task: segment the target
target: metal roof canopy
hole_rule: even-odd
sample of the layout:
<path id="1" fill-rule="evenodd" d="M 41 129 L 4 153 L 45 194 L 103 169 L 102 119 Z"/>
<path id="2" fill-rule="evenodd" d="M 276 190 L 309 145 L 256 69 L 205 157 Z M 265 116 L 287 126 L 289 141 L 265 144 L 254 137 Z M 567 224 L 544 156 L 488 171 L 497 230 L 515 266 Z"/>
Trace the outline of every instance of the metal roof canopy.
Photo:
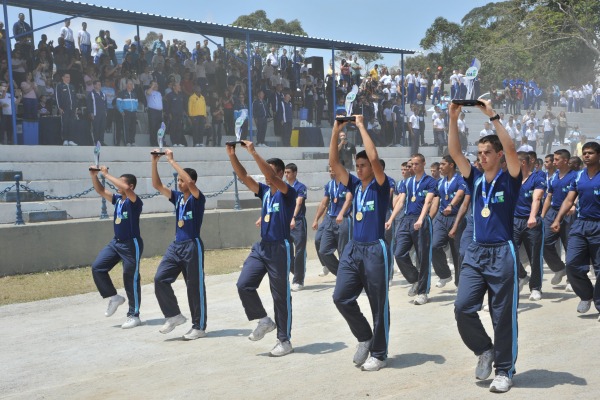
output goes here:
<path id="1" fill-rule="evenodd" d="M 356 51 L 385 53 L 390 54 L 413 54 L 417 51 L 327 39 L 254 29 L 173 17 L 167 17 L 159 15 L 102 6 L 67 0 L 7 0 L 6 3 L 11 6 L 20 7 L 69 16 L 84 16 L 91 19 L 115 22 L 130 25 L 136 25 L 160 29 L 198 34 L 236 39 L 245 41 L 248 33 L 253 41 L 319 49 L 334 49 L 352 52 Z"/>

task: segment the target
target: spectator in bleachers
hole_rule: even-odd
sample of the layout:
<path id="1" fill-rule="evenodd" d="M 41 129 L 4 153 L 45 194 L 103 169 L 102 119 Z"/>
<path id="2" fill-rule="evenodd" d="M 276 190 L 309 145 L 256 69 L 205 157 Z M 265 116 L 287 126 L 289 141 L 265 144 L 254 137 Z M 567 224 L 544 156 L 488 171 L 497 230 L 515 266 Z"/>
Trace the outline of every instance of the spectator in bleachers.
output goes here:
<path id="1" fill-rule="evenodd" d="M 60 31 L 60 38 L 64 39 L 64 44 L 68 52 L 69 56 L 71 56 L 75 49 L 75 41 L 73 32 L 70 26 L 70 19 L 65 19 L 64 24 Z"/>
<path id="2" fill-rule="evenodd" d="M 9 85 L 5 82 L 0 82 L 0 106 L 2 109 L 2 117 L 0 120 L 0 142 L 6 144 L 13 144 L 13 134 L 12 113 L 13 115 L 12 106 L 11 95 L 9 91 Z M 14 99 L 15 107 L 17 107 L 20 102 L 20 98 L 17 94 Z"/>
<path id="3" fill-rule="evenodd" d="M 194 94 L 188 98 L 188 116 L 190 117 L 192 124 L 192 129 L 193 143 L 194 147 L 204 147 L 204 134 L 207 118 L 206 101 L 201 89 L 197 84 L 194 88 Z"/>
<path id="4" fill-rule="evenodd" d="M 160 49 L 162 54 L 166 54 L 166 45 L 164 41 L 163 40 L 163 34 L 159 32 L 158 37 L 158 38 L 154 41 L 150 50 L 150 51 L 154 56 L 156 54 L 158 49 Z"/>
<path id="5" fill-rule="evenodd" d="M 151 147 L 158 147 L 157 137 L 157 133 L 163 121 L 163 100 L 162 95 L 158 89 L 158 84 L 156 81 L 152 81 L 149 88 L 145 92 L 147 106 L 148 124 L 148 130 Z"/>
<path id="6" fill-rule="evenodd" d="M 82 21 L 82 29 L 78 33 L 78 46 L 83 60 L 85 64 L 90 60 L 91 56 L 91 36 L 87 29 L 87 23 Z"/>
<path id="7" fill-rule="evenodd" d="M 104 136 L 107 125 L 107 101 L 106 96 L 102 91 L 101 81 L 97 80 L 93 80 L 93 90 L 88 93 L 86 97 L 86 107 L 92 126 L 92 134 L 94 143 L 99 142 L 103 145 L 107 145 L 104 142 Z"/>
<path id="8" fill-rule="evenodd" d="M 21 89 L 23 98 L 24 114 L 24 118 L 30 120 L 37 120 L 38 105 L 37 86 L 33 80 L 32 72 L 27 72 L 25 80 L 21 84 Z"/>
<path id="9" fill-rule="evenodd" d="M 126 89 L 122 91 L 118 94 L 116 103 L 118 111 L 122 114 L 124 133 L 126 146 L 130 147 L 135 145 L 135 136 L 137 124 L 138 97 L 134 90 L 134 84 L 132 80 L 127 80 Z"/>
<path id="10" fill-rule="evenodd" d="M 21 49 L 17 49 L 12 52 L 11 56 L 12 60 L 13 78 L 15 82 L 19 85 L 25 80 L 27 68 L 27 64 L 26 60 L 22 56 Z"/>
<path id="11" fill-rule="evenodd" d="M 66 146 L 78 146 L 74 141 L 75 134 L 73 126 L 76 118 L 77 100 L 75 88 L 70 82 L 71 78 L 69 73 L 65 72 L 62 76 L 62 82 L 57 85 L 56 90 L 56 102 L 61 120 L 63 145 Z"/>

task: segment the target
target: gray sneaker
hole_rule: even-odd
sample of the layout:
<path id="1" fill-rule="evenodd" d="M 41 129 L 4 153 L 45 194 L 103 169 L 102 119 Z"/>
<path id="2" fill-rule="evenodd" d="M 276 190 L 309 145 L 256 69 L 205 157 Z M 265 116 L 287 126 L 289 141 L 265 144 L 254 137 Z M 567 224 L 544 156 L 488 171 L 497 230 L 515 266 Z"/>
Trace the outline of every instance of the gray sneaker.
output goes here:
<path id="1" fill-rule="evenodd" d="M 318 276 L 323 277 L 328 275 L 330 271 L 329 271 L 327 267 L 323 267 L 322 270 L 323 271 L 319 273 Z"/>
<path id="2" fill-rule="evenodd" d="M 125 302 L 125 298 L 119 295 L 114 295 L 116 296 L 111 297 L 106 311 L 105 314 L 106 318 L 111 316 L 116 312 L 117 308 Z"/>
<path id="3" fill-rule="evenodd" d="M 186 322 L 186 318 L 181 314 L 177 315 L 169 318 L 168 317 L 165 323 L 161 328 L 159 332 L 163 334 L 166 334 L 172 331 L 177 326 L 182 324 Z"/>
<path id="4" fill-rule="evenodd" d="M 518 282 L 519 289 L 519 293 L 523 290 L 524 286 L 529 283 L 531 277 L 527 276 L 523 278 L 519 278 L 519 284 Z"/>
<path id="5" fill-rule="evenodd" d="M 359 342 L 357 346 L 357 349 L 353 358 L 353 360 L 354 364 L 359 365 L 363 365 L 369 356 L 371 340 L 367 340 L 369 341 Z"/>
<path id="6" fill-rule="evenodd" d="M 293 348 L 290 342 L 291 341 L 283 341 L 283 342 L 278 340 L 274 348 L 270 351 L 269 355 L 272 357 L 280 357 L 284 356 L 293 352 Z"/>
<path id="7" fill-rule="evenodd" d="M 551 284 L 554 285 L 559 285 L 566 274 L 566 269 L 563 269 L 563 270 L 556 272 L 555 273 L 551 280 Z"/>
<path id="8" fill-rule="evenodd" d="M 263 323 L 259 322 L 257 326 L 253 332 L 248 336 L 249 340 L 253 341 L 257 341 L 263 339 L 266 334 L 272 331 L 276 328 L 276 324 L 269 318 L 267 322 Z"/>
<path id="9" fill-rule="evenodd" d="M 581 300 L 577 307 L 577 312 L 580 313 L 587 313 L 591 307 L 592 300 Z"/>
<path id="10" fill-rule="evenodd" d="M 512 379 L 511 379 L 507 376 L 503 374 L 497 374 L 490 386 L 490 392 L 503 393 L 508 392 L 510 388 L 512 385 Z"/>
<path id="11" fill-rule="evenodd" d="M 428 302 L 428 298 L 427 294 L 420 294 L 416 296 L 414 302 L 415 305 L 423 305 L 427 303 Z"/>
<path id="12" fill-rule="evenodd" d="M 362 366 L 361 369 L 364 371 L 377 371 L 383 368 L 387 365 L 385 360 L 380 360 L 375 357 L 370 356 L 368 359 Z"/>
<path id="13" fill-rule="evenodd" d="M 492 348 L 480 354 L 476 370 L 476 379 L 480 380 L 484 380 L 488 378 L 491 374 L 492 370 L 492 365 L 494 361 L 494 349 Z"/>
<path id="14" fill-rule="evenodd" d="M 205 337 L 207 335 L 205 331 L 203 330 L 191 328 L 186 334 L 184 334 L 182 338 L 185 340 L 194 340 L 196 339 Z"/>
<path id="15" fill-rule="evenodd" d="M 131 316 L 127 318 L 126 322 L 124 322 L 121 326 L 122 329 L 130 329 L 141 325 L 142 324 L 140 318 L 135 316 Z"/>
<path id="16" fill-rule="evenodd" d="M 438 288 L 441 288 L 445 286 L 447 283 L 452 281 L 452 277 L 447 277 L 449 278 L 439 279 L 440 280 L 436 283 L 436 287 Z"/>
<path id="17" fill-rule="evenodd" d="M 418 282 L 416 282 L 412 284 L 408 292 L 408 296 L 410 297 L 414 297 L 417 293 L 418 287 Z"/>

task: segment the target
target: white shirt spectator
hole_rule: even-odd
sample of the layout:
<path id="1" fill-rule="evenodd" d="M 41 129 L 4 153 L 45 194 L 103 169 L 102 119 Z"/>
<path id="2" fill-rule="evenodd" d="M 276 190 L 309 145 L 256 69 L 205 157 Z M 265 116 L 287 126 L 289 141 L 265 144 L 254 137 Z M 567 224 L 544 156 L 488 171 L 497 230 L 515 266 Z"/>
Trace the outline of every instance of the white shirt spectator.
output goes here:
<path id="1" fill-rule="evenodd" d="M 527 144 L 523 144 L 516 150 L 519 152 L 527 152 L 534 151 L 533 147 L 531 145 Z"/>
<path id="2" fill-rule="evenodd" d="M 432 82 L 434 88 L 439 88 L 441 87 L 441 83 L 442 83 L 441 79 L 437 78 L 439 79 L 434 79 Z"/>
<path id="3" fill-rule="evenodd" d="M 536 141 L 537 139 L 537 130 L 535 129 L 536 128 L 532 129 L 531 128 L 527 130 L 525 134 L 526 136 L 528 141 Z"/>
<path id="4" fill-rule="evenodd" d="M 60 31 L 60 36 L 64 38 L 65 40 L 66 41 L 74 43 L 74 37 L 72 29 L 68 27 L 64 26 L 63 26 Z"/>
<path id="5" fill-rule="evenodd" d="M 278 61 L 277 56 L 273 53 L 269 53 L 266 58 L 268 60 L 266 61 L 271 60 L 271 66 L 275 68 L 278 67 Z"/>
<path id="6" fill-rule="evenodd" d="M 465 133 L 467 128 L 466 124 L 463 119 L 459 119 L 457 122 L 459 132 L 461 133 Z"/>
<path id="7" fill-rule="evenodd" d="M 543 121 L 543 126 L 544 132 L 546 132 L 553 131 L 553 127 L 550 119 L 549 118 L 545 118 Z"/>
<path id="8" fill-rule="evenodd" d="M 410 116 L 409 120 L 409 124 L 410 123 L 413 129 L 419 129 L 419 122 L 417 117 L 414 113 Z"/>
<path id="9" fill-rule="evenodd" d="M 82 30 L 78 32 L 78 38 L 80 45 L 91 45 L 91 37 L 89 32 Z"/>
<path id="10" fill-rule="evenodd" d="M 434 129 L 439 130 L 443 130 L 445 129 L 444 120 L 443 118 L 438 117 L 433 121 Z"/>
<path id="11" fill-rule="evenodd" d="M 494 132 L 490 129 L 484 129 L 480 131 L 480 137 L 483 137 L 494 134 L 492 133 Z"/>

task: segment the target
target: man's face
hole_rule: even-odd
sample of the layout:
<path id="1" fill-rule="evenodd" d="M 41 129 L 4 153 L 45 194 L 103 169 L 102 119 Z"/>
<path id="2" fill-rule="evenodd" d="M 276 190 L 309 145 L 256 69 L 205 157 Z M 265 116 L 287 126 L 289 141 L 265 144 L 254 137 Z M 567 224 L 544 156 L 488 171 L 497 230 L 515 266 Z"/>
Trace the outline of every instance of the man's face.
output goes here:
<path id="1" fill-rule="evenodd" d="M 95 83 L 94 84 L 94 89 L 98 92 L 102 91 L 101 90 L 101 82 L 97 82 Z"/>
<path id="2" fill-rule="evenodd" d="M 424 172 L 424 168 L 425 164 L 420 158 L 421 157 L 414 157 L 411 159 L 412 165 L 412 169 L 414 174 L 420 174 Z"/>
<path id="3" fill-rule="evenodd" d="M 164 35 L 160 34 L 158 35 L 158 39 L 162 41 L 163 40 L 163 36 Z"/>
<path id="4" fill-rule="evenodd" d="M 87 23 L 83 22 L 82 25 L 83 30 L 86 30 L 87 26 Z"/>
<path id="5" fill-rule="evenodd" d="M 442 176 L 448 176 L 448 174 L 450 170 L 450 164 L 445 160 L 443 158 L 441 162 L 440 160 L 440 165 L 439 172 L 440 172 Z M 432 177 L 433 175 L 433 167 L 432 169 Z"/>
<path id="6" fill-rule="evenodd" d="M 297 172 L 295 172 L 290 169 L 288 169 L 286 168 L 284 172 L 285 177 L 289 184 L 295 182 L 297 174 Z"/>
<path id="7" fill-rule="evenodd" d="M 372 179 L 373 175 L 373 172 L 372 167 L 368 159 L 362 158 L 357 158 L 356 161 L 356 168 L 357 176 L 361 181 L 364 180 Z"/>
<path id="8" fill-rule="evenodd" d="M 18 19 L 22 22 L 24 21 L 25 17 L 23 13 L 21 13 L 18 15 Z"/>
<path id="9" fill-rule="evenodd" d="M 485 172 L 496 167 L 500 161 L 502 155 L 502 151 L 498 152 L 495 151 L 491 143 L 479 143 L 478 146 L 478 155 L 481 167 Z"/>
<path id="10" fill-rule="evenodd" d="M 544 161 L 544 168 L 547 170 L 551 170 L 553 167 L 554 156 L 552 157 L 546 157 Z"/>
<path id="11" fill-rule="evenodd" d="M 347 142 L 347 138 L 345 133 L 343 133 L 339 135 L 339 138 L 340 142 L 346 143 Z"/>
<path id="12" fill-rule="evenodd" d="M 407 164 L 407 170 L 408 176 L 410 176 L 414 175 L 414 172 L 412 162 L 410 159 Z"/>
<path id="13" fill-rule="evenodd" d="M 127 90 L 129 91 L 133 91 L 134 86 L 133 82 L 129 81 L 128 81 L 126 85 Z"/>
<path id="14" fill-rule="evenodd" d="M 70 83 L 70 74 L 65 74 L 62 79 L 63 81 L 63 83 L 68 84 Z"/>
<path id="15" fill-rule="evenodd" d="M 440 168 L 439 168 L 436 166 L 432 167 L 431 166 L 430 172 L 432 177 L 436 178 L 434 179 L 439 179 L 440 175 Z"/>
<path id="16" fill-rule="evenodd" d="M 336 177 L 334 170 L 330 167 L 329 166 L 329 171 L 330 179 L 335 179 L 335 175 Z"/>
<path id="17" fill-rule="evenodd" d="M 586 167 L 594 165 L 599 163 L 600 158 L 598 153 L 597 153 L 593 150 L 589 148 L 587 148 L 582 152 L 583 160 L 583 161 L 586 166 Z"/>
<path id="18" fill-rule="evenodd" d="M 569 163 L 569 159 L 564 158 L 559 155 L 555 154 L 553 157 L 553 164 L 556 169 L 563 169 L 566 167 L 570 167 Z"/>

